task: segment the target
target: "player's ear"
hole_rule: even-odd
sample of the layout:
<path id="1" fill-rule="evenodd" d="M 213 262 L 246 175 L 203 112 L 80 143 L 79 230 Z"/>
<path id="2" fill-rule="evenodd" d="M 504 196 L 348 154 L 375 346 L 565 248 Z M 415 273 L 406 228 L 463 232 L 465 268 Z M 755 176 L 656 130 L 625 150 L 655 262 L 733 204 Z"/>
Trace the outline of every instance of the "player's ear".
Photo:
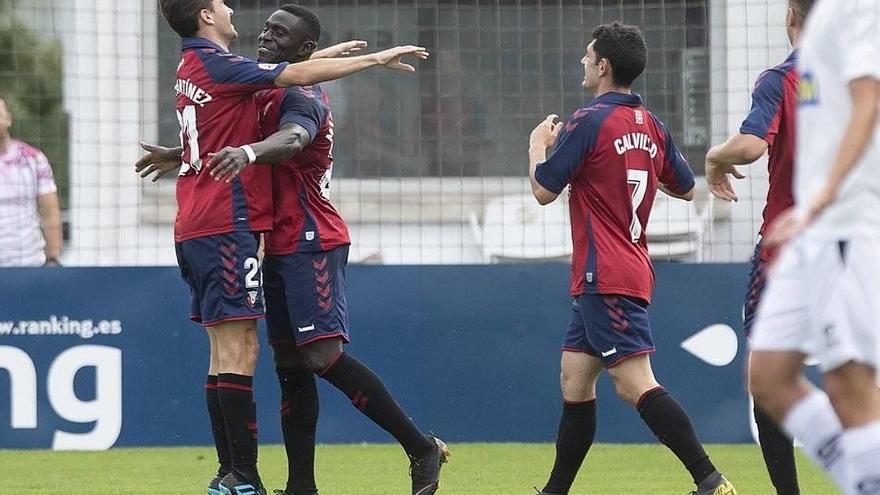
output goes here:
<path id="1" fill-rule="evenodd" d="M 317 43 L 311 40 L 309 40 L 304 42 L 299 51 L 298 55 L 302 56 L 309 55 L 317 49 Z"/>
<path id="2" fill-rule="evenodd" d="M 794 7 L 790 6 L 787 8 L 786 23 L 786 27 L 795 27 L 797 24 L 797 16 Z"/>
<path id="3" fill-rule="evenodd" d="M 210 9 L 202 9 L 199 14 L 201 20 L 204 24 L 211 25 L 215 24 L 214 17 L 214 12 Z"/>

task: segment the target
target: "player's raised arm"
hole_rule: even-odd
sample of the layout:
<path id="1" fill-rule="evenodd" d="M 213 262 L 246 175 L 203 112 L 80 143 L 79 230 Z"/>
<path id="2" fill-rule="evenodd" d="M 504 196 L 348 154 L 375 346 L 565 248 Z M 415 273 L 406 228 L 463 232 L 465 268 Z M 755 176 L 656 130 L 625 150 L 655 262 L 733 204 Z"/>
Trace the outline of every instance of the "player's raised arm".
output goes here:
<path id="1" fill-rule="evenodd" d="M 313 52 L 309 59 L 333 58 L 350 55 L 367 47 L 368 43 L 366 41 L 358 40 L 352 40 L 350 41 L 342 42 L 320 50 Z"/>
<path id="2" fill-rule="evenodd" d="M 280 87 L 297 86 L 306 86 L 341 78 L 351 74 L 377 66 L 383 66 L 389 69 L 407 72 L 414 72 L 416 68 L 401 61 L 403 57 L 412 56 L 418 59 L 427 59 L 430 53 L 423 47 L 407 45 L 396 47 L 372 54 L 346 58 L 330 58 L 314 59 L 288 66 L 276 77 L 275 84 Z"/>

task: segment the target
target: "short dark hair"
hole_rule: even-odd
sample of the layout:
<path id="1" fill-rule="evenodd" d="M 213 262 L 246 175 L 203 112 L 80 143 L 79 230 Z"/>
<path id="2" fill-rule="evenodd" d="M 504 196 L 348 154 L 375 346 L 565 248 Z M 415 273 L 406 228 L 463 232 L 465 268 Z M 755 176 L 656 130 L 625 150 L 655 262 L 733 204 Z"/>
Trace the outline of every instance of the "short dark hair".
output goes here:
<path id="1" fill-rule="evenodd" d="M 796 21 L 798 26 L 804 26 L 807 16 L 812 8 L 815 0 L 789 0 L 789 4 L 794 12 Z"/>
<path id="2" fill-rule="evenodd" d="M 212 10 L 212 0 L 160 0 L 160 10 L 172 29 L 181 37 L 191 37 L 195 36 L 199 28 L 199 20 L 200 12 L 204 9 Z"/>
<path id="3" fill-rule="evenodd" d="M 630 87 L 635 79 L 644 71 L 647 61 L 647 46 L 639 27 L 632 25 L 627 25 L 617 22 L 599 25 L 591 35 L 595 43 L 593 49 L 597 56 L 597 62 L 603 58 L 608 59 L 613 71 L 612 75 L 614 84 L 621 87 Z"/>
<path id="4" fill-rule="evenodd" d="M 321 34 L 321 26 L 319 18 L 315 12 L 301 5 L 289 4 L 279 5 L 279 9 L 292 14 L 299 18 L 305 25 L 312 40 L 313 41 L 318 42 Z"/>

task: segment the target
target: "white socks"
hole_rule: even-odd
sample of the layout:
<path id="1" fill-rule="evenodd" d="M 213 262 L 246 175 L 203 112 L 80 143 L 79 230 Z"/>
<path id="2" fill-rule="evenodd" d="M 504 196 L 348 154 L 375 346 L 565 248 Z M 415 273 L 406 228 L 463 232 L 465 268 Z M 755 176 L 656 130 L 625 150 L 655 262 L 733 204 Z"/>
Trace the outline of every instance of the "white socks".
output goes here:
<path id="1" fill-rule="evenodd" d="M 842 429 L 840 422 L 826 394 L 820 390 L 814 389 L 809 394 L 795 404 L 784 418 L 782 426 L 790 436 L 798 440 L 806 454 L 817 464 L 825 470 L 839 487 L 847 487 L 847 468 L 841 443 Z"/>
<path id="2" fill-rule="evenodd" d="M 880 420 L 876 420 L 865 425 L 845 430 L 841 441 L 844 452 L 844 462 L 846 466 L 848 481 L 845 492 L 848 495 L 867 495 L 880 494 Z"/>

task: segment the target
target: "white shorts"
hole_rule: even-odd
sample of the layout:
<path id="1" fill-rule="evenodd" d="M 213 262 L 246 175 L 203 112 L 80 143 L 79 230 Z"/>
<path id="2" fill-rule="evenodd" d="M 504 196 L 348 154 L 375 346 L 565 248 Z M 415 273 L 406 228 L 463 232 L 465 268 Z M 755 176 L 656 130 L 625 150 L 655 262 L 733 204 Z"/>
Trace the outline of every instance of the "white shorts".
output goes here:
<path id="1" fill-rule="evenodd" d="M 851 361 L 867 364 L 877 369 L 880 364 L 880 247 L 880 239 L 856 239 L 848 241 L 798 239 L 784 250 L 768 278 L 768 284 L 757 312 L 757 317 L 750 342 L 753 351 L 796 351 L 815 358 L 823 371 L 831 371 Z"/>

